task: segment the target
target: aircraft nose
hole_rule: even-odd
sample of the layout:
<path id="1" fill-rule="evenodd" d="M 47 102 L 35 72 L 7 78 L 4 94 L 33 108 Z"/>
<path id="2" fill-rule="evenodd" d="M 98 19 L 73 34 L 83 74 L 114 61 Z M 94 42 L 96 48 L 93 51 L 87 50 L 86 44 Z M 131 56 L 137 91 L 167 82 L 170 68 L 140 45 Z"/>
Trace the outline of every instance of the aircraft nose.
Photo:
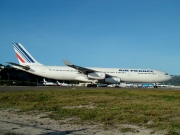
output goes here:
<path id="1" fill-rule="evenodd" d="M 172 76 L 170 75 L 168 75 L 167 80 L 173 79 L 172 78 Z"/>

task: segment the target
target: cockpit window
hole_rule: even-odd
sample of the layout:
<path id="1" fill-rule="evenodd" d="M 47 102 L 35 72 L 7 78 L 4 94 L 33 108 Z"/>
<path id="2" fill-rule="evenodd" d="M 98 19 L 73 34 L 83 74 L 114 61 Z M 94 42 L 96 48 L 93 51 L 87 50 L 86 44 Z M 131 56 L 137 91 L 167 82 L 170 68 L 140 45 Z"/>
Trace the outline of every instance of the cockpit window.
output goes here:
<path id="1" fill-rule="evenodd" d="M 168 73 L 165 73 L 165 75 L 168 75 Z"/>

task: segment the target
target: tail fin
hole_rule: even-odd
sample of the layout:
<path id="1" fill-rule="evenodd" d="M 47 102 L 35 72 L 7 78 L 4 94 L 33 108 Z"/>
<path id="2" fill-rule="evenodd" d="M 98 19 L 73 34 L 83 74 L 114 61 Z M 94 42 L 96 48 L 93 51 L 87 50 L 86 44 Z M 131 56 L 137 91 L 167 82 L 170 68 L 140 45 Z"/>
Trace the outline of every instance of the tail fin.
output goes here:
<path id="1" fill-rule="evenodd" d="M 43 82 L 45 83 L 48 82 L 44 79 L 46 78 L 43 78 Z"/>
<path id="2" fill-rule="evenodd" d="M 43 65 L 41 64 L 35 60 L 27 50 L 19 43 L 14 43 L 13 46 L 17 57 L 20 65 Z"/>

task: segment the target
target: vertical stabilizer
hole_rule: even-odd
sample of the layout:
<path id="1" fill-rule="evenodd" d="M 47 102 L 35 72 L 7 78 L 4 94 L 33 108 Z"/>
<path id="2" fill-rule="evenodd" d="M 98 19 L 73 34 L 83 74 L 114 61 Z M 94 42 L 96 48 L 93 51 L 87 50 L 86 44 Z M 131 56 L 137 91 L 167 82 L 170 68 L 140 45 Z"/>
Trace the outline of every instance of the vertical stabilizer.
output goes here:
<path id="1" fill-rule="evenodd" d="M 21 66 L 22 65 L 43 65 L 41 64 L 35 60 L 27 50 L 19 43 L 13 43 L 13 46 L 18 60 Z"/>

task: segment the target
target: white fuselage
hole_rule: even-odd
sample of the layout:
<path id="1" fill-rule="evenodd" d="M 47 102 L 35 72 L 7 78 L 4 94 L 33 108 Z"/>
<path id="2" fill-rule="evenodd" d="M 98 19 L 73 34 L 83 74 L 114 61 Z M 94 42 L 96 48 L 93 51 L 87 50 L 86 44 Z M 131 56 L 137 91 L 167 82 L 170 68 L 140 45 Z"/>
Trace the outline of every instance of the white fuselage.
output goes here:
<path id="1" fill-rule="evenodd" d="M 100 82 L 98 83 L 114 84 L 118 84 L 121 82 L 127 82 L 152 83 L 163 82 L 168 80 L 171 79 L 171 75 L 170 77 L 167 73 L 161 71 L 148 69 L 135 69 L 115 68 L 88 68 L 75 65 L 66 60 L 63 60 L 66 66 L 45 66 L 40 63 L 34 59 L 30 53 L 19 43 L 14 43 L 13 45 L 19 64 L 13 63 L 14 62 L 9 62 L 7 63 L 14 65 L 12 66 L 16 68 L 42 77 L 47 78 L 58 80 L 73 80 L 87 82 L 95 83 Z"/>
<path id="2" fill-rule="evenodd" d="M 118 68 L 89 68 L 88 66 L 88 69 L 92 69 L 96 71 L 106 73 L 104 74 L 120 78 L 121 82 L 127 82 L 146 83 L 154 83 L 163 82 L 168 80 L 171 79 L 171 76 L 164 72 L 158 70 L 144 69 L 136 69 Z M 47 78 L 49 78 L 57 80 L 75 80 L 88 82 L 92 82 L 92 79 L 88 78 L 88 76 L 84 74 L 73 68 L 64 66 L 53 66 L 35 65 L 31 65 L 30 68 L 30 70 L 25 70 L 15 66 L 14 67 L 33 74 Z"/>

